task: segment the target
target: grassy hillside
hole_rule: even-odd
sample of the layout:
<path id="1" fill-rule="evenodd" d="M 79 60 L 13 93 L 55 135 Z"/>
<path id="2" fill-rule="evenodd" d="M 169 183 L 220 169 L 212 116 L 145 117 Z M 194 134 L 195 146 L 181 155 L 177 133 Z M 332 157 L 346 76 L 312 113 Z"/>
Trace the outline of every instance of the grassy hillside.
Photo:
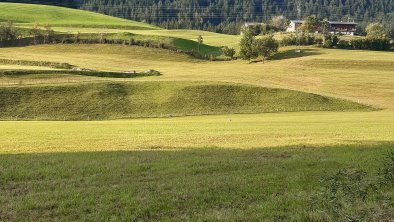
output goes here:
<path id="1" fill-rule="evenodd" d="M 199 45 L 195 40 L 198 38 L 192 40 L 188 39 L 169 36 L 149 35 L 144 34 L 144 35 L 127 32 L 120 33 L 116 33 L 108 34 L 104 35 L 105 39 L 112 40 L 121 40 L 128 41 L 132 39 L 136 41 L 140 40 L 141 41 L 150 42 L 158 44 L 162 44 L 166 47 L 170 49 L 175 49 L 179 50 L 183 52 L 190 52 L 192 51 L 197 52 L 202 55 L 211 55 L 214 57 L 220 56 L 222 53 L 220 47 L 203 44 Z M 81 34 L 81 38 L 93 39 L 98 38 L 98 34 Z"/>
<path id="2" fill-rule="evenodd" d="M 160 71 L 163 75 L 159 77 L 150 77 L 150 79 L 172 81 L 211 81 L 241 83 L 267 87 L 284 88 L 309 92 L 342 98 L 373 105 L 380 108 L 394 109 L 393 96 L 394 98 L 394 79 L 391 75 L 394 71 L 394 53 L 388 52 L 359 51 L 355 50 L 334 50 L 304 47 L 302 55 L 294 53 L 293 48 L 282 48 L 280 53 L 272 60 L 264 64 L 260 63 L 248 64 L 244 61 L 214 62 L 209 62 L 197 60 L 185 55 L 160 49 L 115 45 L 43 45 L 36 46 L 0 49 L 0 59 L 44 61 L 67 63 L 80 67 L 98 70 L 119 71 L 135 70 L 142 71 L 153 69 Z"/>
<path id="3" fill-rule="evenodd" d="M 135 34 L 153 36 L 165 36 L 170 37 L 181 38 L 196 41 L 198 36 L 200 35 L 204 38 L 204 43 L 213 46 L 221 47 L 222 46 L 227 46 L 235 48 L 238 48 L 241 37 L 240 35 L 231 35 L 221 34 L 212 32 L 197 30 L 188 30 L 184 29 L 180 30 L 168 30 L 164 29 L 154 30 L 142 30 L 108 29 L 89 28 L 71 27 L 54 27 L 53 29 L 58 32 L 69 33 L 101 33 L 99 32 L 108 33 L 116 33 L 131 32 Z"/>
<path id="4" fill-rule="evenodd" d="M 287 90 L 225 84 L 154 82 L 126 83 L 116 82 L 118 83 L 83 84 L 58 86 L 16 87 L 0 88 L 0 119 L 33 119 L 66 120 L 112 119 L 117 118 L 175 116 L 210 114 L 246 113 L 276 112 L 325 110 L 338 111 L 371 110 L 373 109 L 357 103 L 310 94 Z"/>
<path id="5" fill-rule="evenodd" d="M 34 23 L 49 24 L 57 26 L 89 27 L 113 27 L 133 29 L 158 29 L 158 28 L 144 23 L 127 20 L 104 15 L 96 13 L 79 10 L 60 7 L 52 6 L 29 4 L 7 3 L 0 3 L 0 20 L 6 21 L 10 20 L 19 23 Z"/>

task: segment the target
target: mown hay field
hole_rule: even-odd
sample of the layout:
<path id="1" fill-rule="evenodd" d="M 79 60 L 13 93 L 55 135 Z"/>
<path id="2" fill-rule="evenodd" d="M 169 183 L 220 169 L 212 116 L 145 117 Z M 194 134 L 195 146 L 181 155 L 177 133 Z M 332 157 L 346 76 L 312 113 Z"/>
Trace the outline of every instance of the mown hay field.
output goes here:
<path id="1" fill-rule="evenodd" d="M 346 50 L 334 50 L 305 47 L 302 56 L 295 54 L 292 48 L 283 48 L 277 56 L 264 64 L 260 63 L 248 64 L 244 61 L 213 62 L 198 60 L 185 55 L 162 49 L 156 49 L 133 46 L 109 45 L 43 45 L 13 48 L 0 48 L 0 58 L 7 59 L 64 62 L 84 68 L 113 71 L 125 71 L 154 69 L 160 71 L 163 76 L 142 78 L 137 81 L 202 81 L 240 83 L 260 86 L 292 89 L 347 99 L 385 109 L 394 109 L 394 104 L 391 100 L 394 96 L 394 80 L 393 76 L 394 68 L 394 54 L 390 52 L 358 51 Z"/>

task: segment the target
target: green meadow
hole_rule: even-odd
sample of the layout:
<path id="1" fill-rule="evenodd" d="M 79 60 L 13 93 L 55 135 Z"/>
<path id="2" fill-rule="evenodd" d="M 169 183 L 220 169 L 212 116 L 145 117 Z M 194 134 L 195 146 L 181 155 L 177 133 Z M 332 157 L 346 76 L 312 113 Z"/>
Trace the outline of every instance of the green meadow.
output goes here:
<path id="1" fill-rule="evenodd" d="M 1 10 L 0 13 L 0 20 L 7 21 L 11 21 L 25 25 L 32 26 L 37 23 L 42 24 L 47 24 L 59 26 L 82 27 L 112 27 L 136 29 L 158 29 L 158 28 L 147 24 L 113 17 L 85 11 L 52 6 L 28 4 L 8 3 L 0 3 Z"/>
<path id="2" fill-rule="evenodd" d="M 181 150 L 185 148 L 200 148 L 213 147 L 227 149 L 242 149 L 292 146 L 321 147 L 334 145 L 361 144 L 371 144 L 390 143 L 394 138 L 392 131 L 393 119 L 393 112 L 383 111 L 378 112 L 301 112 L 260 114 L 214 115 L 172 118 L 172 117 L 103 121 L 1 121 L 0 137 L 1 141 L 0 148 L 0 153 L 28 153 L 108 151 L 123 150 L 127 151 L 138 150 Z"/>
<path id="3" fill-rule="evenodd" d="M 394 52 L 389 52 L 325 49 L 312 46 L 304 46 L 301 53 L 295 53 L 295 47 L 281 47 L 277 54 L 264 63 L 256 61 L 250 64 L 242 60 L 214 61 L 202 60 L 177 50 L 188 51 L 200 50 L 202 54 L 222 58 L 220 46 L 238 47 L 240 37 L 195 30 L 165 30 L 146 24 L 79 10 L 37 5 L 0 3 L 0 21 L 13 20 L 18 28 L 30 28 L 36 23 L 51 24 L 57 34 L 80 33 L 81 38 L 103 34 L 109 39 L 123 41 L 130 39 L 163 43 L 178 50 L 122 44 L 48 44 L 0 48 L 0 221 L 391 221 L 394 217 L 394 194 L 388 172 L 382 173 L 391 164 L 389 156 L 394 149 Z M 205 39 L 201 46 L 196 42 L 199 34 Z M 150 70 L 161 72 L 156 75 L 143 74 Z"/>

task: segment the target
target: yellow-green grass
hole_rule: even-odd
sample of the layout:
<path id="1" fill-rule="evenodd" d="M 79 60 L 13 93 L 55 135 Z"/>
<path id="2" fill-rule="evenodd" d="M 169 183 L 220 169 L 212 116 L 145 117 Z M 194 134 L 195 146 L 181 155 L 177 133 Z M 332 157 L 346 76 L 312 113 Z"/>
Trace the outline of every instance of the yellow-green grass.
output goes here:
<path id="1" fill-rule="evenodd" d="M 112 27 L 134 29 L 158 29 L 157 27 L 144 23 L 123 19 L 113 17 L 91 12 L 81 10 L 59 7 L 42 5 L 30 4 L 6 3 L 0 3 L 0 20 L 5 21 L 12 21 L 18 23 L 30 23 L 29 27 L 36 23 L 47 24 L 59 26 L 86 27 Z"/>
<path id="2" fill-rule="evenodd" d="M 43 45 L 13 48 L 0 48 L 0 58 L 8 59 L 64 62 L 81 67 L 100 70 L 119 71 L 133 70 L 142 71 L 149 69 L 159 70 L 164 75 L 157 77 L 150 77 L 145 80 L 176 81 L 211 81 L 241 83 L 262 86 L 285 88 L 338 97 L 376 106 L 376 107 L 393 110 L 394 106 L 393 100 L 394 96 L 394 54 L 390 52 L 335 50 L 304 47 L 301 57 L 294 53 L 293 48 L 282 48 L 280 54 L 265 64 L 260 63 L 248 64 L 243 60 L 224 62 L 210 62 L 197 60 L 185 55 L 179 54 L 165 50 L 140 47 L 101 45 Z"/>
<path id="3" fill-rule="evenodd" d="M 185 117 L 103 121 L 14 121 L 6 121 L 0 122 L 0 153 L 31 153 L 64 152 L 108 151 L 125 150 L 148 150 L 155 149 L 174 150 L 186 148 L 197 148 L 212 147 L 241 149 L 290 146 L 295 147 L 301 146 L 312 147 L 320 147 L 329 145 L 364 144 L 394 141 L 393 127 L 394 123 L 394 113 L 390 111 L 381 111 L 377 112 L 311 112 L 259 114 Z"/>
<path id="4" fill-rule="evenodd" d="M 263 218 L 268 221 L 338 221 L 333 219 L 327 208 L 321 208 L 315 201 L 324 202 L 322 192 L 329 183 L 321 181 L 322 177 L 328 177 L 343 169 L 360 168 L 368 173 L 367 180 L 370 184 L 376 177 L 378 168 L 382 167 L 382 157 L 391 148 L 392 144 L 379 143 L 375 145 L 351 146 L 337 146 L 322 148 L 290 148 L 241 150 L 217 149 L 194 149 L 163 151 L 158 150 L 127 152 L 91 152 L 12 155 L 0 155 L 0 220 L 5 221 L 197 221 L 259 221 Z M 394 213 L 390 204 L 394 194 L 391 188 L 379 188 L 367 197 L 367 207 L 373 207 L 377 221 L 389 221 Z M 56 133 L 47 134 L 48 146 L 61 138 L 68 130 L 67 122 L 54 128 Z M 91 126 L 93 132 L 101 128 L 103 137 L 109 134 L 116 136 L 110 140 L 119 143 L 113 126 L 106 130 L 104 125 Z M 363 209 L 363 203 L 351 199 L 344 202 L 347 209 Z M 382 193 L 387 202 L 378 202 L 370 197 Z M 29 137 L 30 143 L 23 139 L 20 144 L 32 143 L 32 147 L 42 146 L 41 142 L 33 144 L 34 137 Z M 71 142 L 78 138 L 82 140 L 79 130 L 75 128 Z M 84 141 L 83 150 L 89 150 L 93 140 Z M 33 131 L 42 131 L 42 125 L 36 125 Z M 362 190 L 363 181 L 359 184 L 351 184 Z M 63 140 L 61 146 L 67 145 L 69 140 Z M 354 211 L 355 216 L 360 216 L 359 211 Z M 87 127 L 82 127 L 83 136 Z M 44 127 L 56 123 L 49 122 Z M 59 131 L 66 125 L 65 131 Z M 103 147 L 112 147 L 109 143 Z M 347 219 L 342 215 L 341 220 Z M 21 135 L 26 133 L 20 130 Z M 17 124 L 15 128 L 22 126 Z"/>
<path id="5" fill-rule="evenodd" d="M 196 83 L 184 82 L 153 82 L 127 83 L 116 82 L 112 83 L 90 84 L 78 84 L 59 86 L 25 87 L 14 87 L 0 88 L 0 119 L 54 120 L 97 120 L 147 117 L 180 116 L 210 114 L 246 113 L 283 112 L 310 111 L 370 111 L 374 109 L 358 103 L 290 90 L 245 86 L 246 85 Z"/>
<path id="6" fill-rule="evenodd" d="M 96 82 L 113 81 L 113 78 L 98 77 L 88 76 L 77 75 L 65 74 L 35 74 L 33 75 L 26 75 L 10 76 L 0 77 L 0 86 L 5 87 L 20 86 L 33 85 L 31 86 L 38 85 L 51 85 L 57 84 L 80 83 L 87 83 Z M 18 70 L 17 68 L 12 70 Z M 34 68 L 39 68 L 38 66 Z M 34 70 L 33 68 L 29 70 Z M 21 69 L 24 70 L 26 69 Z M 43 69 L 38 69 L 41 70 Z"/>
<path id="7" fill-rule="evenodd" d="M 54 69 L 49 67 L 45 67 L 39 66 L 41 67 L 35 66 L 21 65 L 5 64 L 0 64 L 0 70 L 52 70 Z M 1 82 L 1 78 L 0 80 Z"/>

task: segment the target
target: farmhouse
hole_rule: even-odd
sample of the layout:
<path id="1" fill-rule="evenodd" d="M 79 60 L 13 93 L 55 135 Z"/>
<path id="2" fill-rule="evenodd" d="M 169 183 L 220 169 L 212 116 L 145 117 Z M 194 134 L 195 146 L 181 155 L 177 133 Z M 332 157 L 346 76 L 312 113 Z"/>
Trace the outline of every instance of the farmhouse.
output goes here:
<path id="1" fill-rule="evenodd" d="M 330 25 L 330 29 L 332 33 L 337 34 L 344 34 L 351 35 L 353 36 L 356 31 L 356 29 L 357 23 L 353 22 L 334 22 L 330 21 L 329 23 Z"/>
<path id="2" fill-rule="evenodd" d="M 354 34 L 356 30 L 357 23 L 353 22 L 343 22 L 329 21 L 330 27 L 330 32 L 334 34 L 341 34 L 354 35 Z M 300 20 L 291 20 L 291 21 L 288 28 L 287 27 L 287 32 L 294 32 L 298 30 L 300 28 L 304 21 Z"/>
<path id="3" fill-rule="evenodd" d="M 287 32 L 296 32 L 299 28 L 300 30 L 300 28 L 303 23 L 303 21 L 301 20 L 291 20 L 289 25 L 287 29 Z"/>

